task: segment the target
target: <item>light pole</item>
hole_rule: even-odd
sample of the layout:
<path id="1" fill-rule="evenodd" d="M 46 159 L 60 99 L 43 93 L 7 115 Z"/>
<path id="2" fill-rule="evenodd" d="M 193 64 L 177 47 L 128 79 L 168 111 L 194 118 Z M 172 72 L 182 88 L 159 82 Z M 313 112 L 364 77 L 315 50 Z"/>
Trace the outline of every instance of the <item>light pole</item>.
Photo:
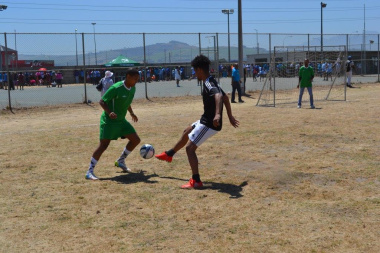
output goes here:
<path id="1" fill-rule="evenodd" d="M 231 62 L 230 49 L 230 28 L 229 15 L 234 13 L 234 9 L 223 9 L 222 12 L 223 14 L 227 14 L 228 18 L 228 62 Z"/>
<path id="2" fill-rule="evenodd" d="M 96 44 L 95 31 L 95 27 L 96 23 L 90 23 L 93 25 L 94 37 L 95 52 L 95 65 L 97 65 L 97 59 Z"/>
<path id="3" fill-rule="evenodd" d="M 322 10 L 328 5 L 325 3 L 321 2 L 321 57 L 323 60 L 323 12 Z"/>
<path id="4" fill-rule="evenodd" d="M 253 29 L 256 31 L 256 40 L 257 44 L 256 42 L 257 46 L 257 54 L 259 54 L 259 48 L 258 35 L 258 30 L 257 29 Z"/>
<path id="5" fill-rule="evenodd" d="M 76 66 L 78 66 L 78 58 L 77 43 L 77 30 L 79 29 L 75 29 L 75 38 L 76 52 Z"/>

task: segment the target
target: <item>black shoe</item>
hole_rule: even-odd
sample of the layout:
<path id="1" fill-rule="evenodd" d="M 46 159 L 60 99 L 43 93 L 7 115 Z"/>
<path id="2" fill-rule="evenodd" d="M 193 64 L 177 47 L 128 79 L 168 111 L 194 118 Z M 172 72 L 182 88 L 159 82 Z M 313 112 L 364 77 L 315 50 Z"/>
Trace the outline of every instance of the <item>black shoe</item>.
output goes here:
<path id="1" fill-rule="evenodd" d="M 231 103 L 237 103 L 235 101 L 231 101 Z"/>
<path id="2" fill-rule="evenodd" d="M 244 103 L 244 101 L 242 100 L 240 100 L 239 103 Z"/>

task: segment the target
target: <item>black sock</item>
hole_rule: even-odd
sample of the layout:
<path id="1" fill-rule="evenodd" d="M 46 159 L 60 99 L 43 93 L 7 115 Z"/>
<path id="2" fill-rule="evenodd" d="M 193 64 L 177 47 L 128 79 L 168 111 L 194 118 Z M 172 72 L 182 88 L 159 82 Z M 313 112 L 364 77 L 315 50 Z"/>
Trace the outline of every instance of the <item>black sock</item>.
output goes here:
<path id="1" fill-rule="evenodd" d="M 171 157 L 175 155 L 173 154 L 177 153 L 172 149 L 169 150 L 164 152 L 167 154 L 167 155 Z"/>
<path id="2" fill-rule="evenodd" d="M 201 180 L 200 179 L 200 175 L 198 174 L 194 174 L 193 176 L 192 174 L 192 179 L 196 181 L 196 182 L 200 182 Z"/>

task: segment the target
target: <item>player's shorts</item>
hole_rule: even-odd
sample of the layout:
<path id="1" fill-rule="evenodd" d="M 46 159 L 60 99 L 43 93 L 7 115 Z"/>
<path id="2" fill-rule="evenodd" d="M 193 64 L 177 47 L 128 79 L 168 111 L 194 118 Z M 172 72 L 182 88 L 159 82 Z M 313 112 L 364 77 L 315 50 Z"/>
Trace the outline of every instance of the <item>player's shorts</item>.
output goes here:
<path id="1" fill-rule="evenodd" d="M 190 141 L 192 142 L 198 147 L 205 141 L 209 138 L 216 134 L 218 131 L 212 129 L 208 127 L 201 123 L 200 124 L 200 120 L 197 121 L 192 124 L 192 126 L 193 130 L 190 132 L 188 136 Z"/>
<path id="2" fill-rule="evenodd" d="M 116 140 L 121 137 L 131 134 L 136 133 L 136 131 L 132 125 L 126 120 L 118 121 L 102 121 L 101 119 L 100 126 L 100 135 L 99 137 L 101 141 L 103 139 Z"/>

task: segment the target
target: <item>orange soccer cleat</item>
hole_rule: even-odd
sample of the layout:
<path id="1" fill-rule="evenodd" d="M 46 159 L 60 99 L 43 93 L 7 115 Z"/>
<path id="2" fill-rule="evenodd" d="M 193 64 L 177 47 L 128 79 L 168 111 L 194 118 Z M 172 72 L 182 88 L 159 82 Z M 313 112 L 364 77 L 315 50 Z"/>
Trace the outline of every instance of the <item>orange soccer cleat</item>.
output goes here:
<path id="1" fill-rule="evenodd" d="M 173 157 L 172 156 L 168 156 L 166 152 L 162 152 L 161 154 L 155 155 L 156 158 L 160 160 L 170 162 L 168 163 L 172 162 Z"/>
<path id="2" fill-rule="evenodd" d="M 203 183 L 200 181 L 201 182 L 196 182 L 195 180 L 191 178 L 188 183 L 185 184 L 180 187 L 183 189 L 189 189 L 194 188 L 198 189 L 203 187 Z"/>

